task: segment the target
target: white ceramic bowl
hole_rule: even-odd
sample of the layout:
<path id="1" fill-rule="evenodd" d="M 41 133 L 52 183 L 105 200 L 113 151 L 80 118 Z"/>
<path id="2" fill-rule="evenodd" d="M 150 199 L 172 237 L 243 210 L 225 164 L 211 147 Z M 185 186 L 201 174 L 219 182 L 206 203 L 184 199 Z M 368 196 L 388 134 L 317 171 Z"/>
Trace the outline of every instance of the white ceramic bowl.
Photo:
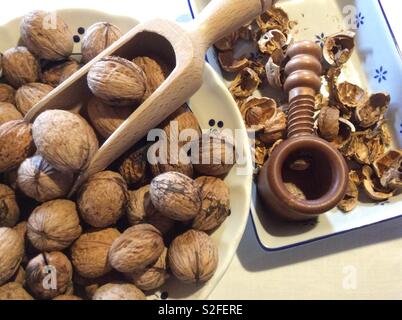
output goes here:
<path id="1" fill-rule="evenodd" d="M 190 99 L 189 104 L 203 129 L 222 130 L 217 125 L 230 129 L 242 129 L 241 133 L 237 136 L 239 148 L 244 150 L 243 156 L 245 160 L 244 164 L 235 166 L 225 180 L 230 189 L 231 215 L 219 229 L 213 233 L 212 237 L 219 250 L 219 266 L 213 278 L 204 285 L 185 285 L 171 278 L 164 288 L 149 295 L 149 299 L 159 299 L 168 297 L 174 299 L 205 299 L 215 287 L 227 269 L 238 246 L 245 228 L 249 211 L 249 205 L 251 197 L 252 170 L 251 155 L 249 151 L 246 132 L 239 112 L 234 101 L 219 77 L 207 63 L 204 74 L 204 83 L 201 89 Z M 127 31 L 139 22 L 135 19 L 130 17 L 114 16 L 98 11 L 79 9 L 58 10 L 58 13 L 67 23 L 77 39 L 74 52 L 80 54 L 80 41 L 82 37 L 78 31 L 80 27 L 85 29 L 96 22 L 107 21 L 120 27 L 123 31 Z M 0 27 L 0 52 L 17 45 L 19 38 L 19 29 L 20 17 Z M 214 120 L 214 126 L 210 128 L 210 120 Z M 238 175 L 238 169 L 242 170 L 243 175 Z"/>
<path id="2" fill-rule="evenodd" d="M 342 73 L 341 81 L 345 80 L 362 86 L 372 92 L 388 92 L 391 96 L 391 105 L 386 117 L 389 121 L 389 126 L 393 135 L 394 145 L 398 148 L 402 148 L 402 92 L 401 88 L 402 80 L 402 56 L 392 32 L 382 11 L 381 0 L 279 0 L 275 2 L 286 11 L 291 19 L 299 22 L 292 32 L 295 40 L 312 40 L 321 44 L 325 36 L 344 30 L 351 29 L 356 32 L 356 49 L 351 59 Z M 400 217 L 402 210 L 402 194 L 382 203 L 360 202 L 357 208 L 350 213 L 345 214 L 336 208 L 321 216 L 318 221 L 288 224 L 272 219 L 258 197 L 255 185 L 253 185 L 252 203 L 251 207 L 252 211 L 253 225 L 260 244 L 264 250 L 271 251 L 280 250 L 330 237 L 388 220 Z M 195 15 L 206 6 L 210 0 L 190 0 Z M 220 72 L 214 50 L 210 50 L 208 54 L 208 60 L 215 69 Z M 231 79 L 225 78 L 227 86 Z"/>

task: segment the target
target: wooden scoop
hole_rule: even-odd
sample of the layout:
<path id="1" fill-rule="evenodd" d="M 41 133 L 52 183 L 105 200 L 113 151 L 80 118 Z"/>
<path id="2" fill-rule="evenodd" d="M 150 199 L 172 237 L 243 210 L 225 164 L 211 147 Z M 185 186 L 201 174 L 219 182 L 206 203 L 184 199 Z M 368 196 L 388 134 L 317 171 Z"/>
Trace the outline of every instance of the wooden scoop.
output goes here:
<path id="1" fill-rule="evenodd" d="M 236 30 L 262 13 L 271 5 L 271 0 L 213 0 L 196 19 L 185 25 L 181 25 L 167 20 L 157 19 L 138 25 L 84 66 L 80 70 L 54 90 L 30 111 L 24 118 L 31 123 L 41 112 L 50 109 L 68 109 L 84 100 L 91 94 L 87 84 L 87 73 L 93 64 L 104 57 L 112 55 L 119 56 L 130 60 L 137 56 L 155 54 L 161 57 L 170 67 L 172 71 L 162 85 L 145 101 L 130 116 L 101 147 L 89 164 L 86 170 L 81 173 L 73 187 L 72 193 L 90 176 L 104 169 L 146 135 L 148 131 L 156 127 L 185 102 L 201 87 L 204 64 L 204 59 L 206 51 L 211 45 L 225 36 Z"/>

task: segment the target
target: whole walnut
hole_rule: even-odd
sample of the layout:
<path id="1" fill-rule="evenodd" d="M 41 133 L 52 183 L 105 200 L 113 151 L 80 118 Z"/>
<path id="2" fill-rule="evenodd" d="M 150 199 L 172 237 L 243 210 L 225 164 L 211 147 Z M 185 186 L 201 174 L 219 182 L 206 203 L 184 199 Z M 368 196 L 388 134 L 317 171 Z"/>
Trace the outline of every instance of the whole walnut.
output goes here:
<path id="1" fill-rule="evenodd" d="M 200 212 L 193 221 L 192 226 L 195 229 L 207 232 L 212 231 L 219 227 L 231 213 L 230 206 L 230 192 L 228 187 L 221 179 L 213 177 L 207 177 L 203 176 L 198 178 L 195 180 L 201 191 L 202 207 Z"/>
<path id="2" fill-rule="evenodd" d="M 83 299 L 79 297 L 74 295 L 70 295 L 64 294 L 65 295 L 60 295 L 53 299 L 54 300 L 64 300 L 68 301 L 72 300 L 70 301 L 77 300 L 83 300 Z"/>
<path id="3" fill-rule="evenodd" d="M 80 189 L 78 193 L 78 200 L 77 202 L 81 216 L 87 223 L 94 227 L 103 228 L 115 224 L 124 213 L 128 197 L 127 185 L 121 175 L 115 172 L 109 171 L 103 171 L 92 176 Z"/>
<path id="4" fill-rule="evenodd" d="M 23 239 L 16 230 L 10 228 L 2 227 L 0 230 L 0 285 L 3 285 L 5 283 L 15 274 L 19 267 L 24 255 L 24 241 Z"/>
<path id="5" fill-rule="evenodd" d="M 113 270 L 100 277 L 94 278 L 87 278 L 83 277 L 76 272 L 74 273 L 73 277 L 73 281 L 75 285 L 79 287 L 86 300 L 87 299 L 92 300 L 93 296 L 97 289 L 106 284 L 111 283 L 117 282 L 126 281 L 126 279 L 124 275 Z"/>
<path id="6" fill-rule="evenodd" d="M 150 187 L 150 194 L 151 200 L 156 209 L 162 214 L 174 220 L 183 221 L 187 221 L 196 217 L 200 213 L 202 203 L 200 190 L 194 180 L 178 172 L 168 172 L 155 177 L 152 181 Z"/>
<path id="7" fill-rule="evenodd" d="M 85 169 L 98 149 L 99 145 L 95 134 L 91 126 L 87 123 L 85 119 L 78 115 L 68 111 L 62 110 L 48 110 L 41 113 L 35 120 L 32 126 L 32 133 L 34 141 L 39 153 L 54 167 L 61 171 L 79 171 Z"/>
<path id="8" fill-rule="evenodd" d="M 168 255 L 169 266 L 173 274 L 181 281 L 188 283 L 200 283 L 208 281 L 214 274 L 218 265 L 218 252 L 216 247 L 208 235 L 202 231 L 190 230 L 174 239 L 169 248 Z"/>
<path id="9" fill-rule="evenodd" d="M 32 135 L 32 125 L 22 120 L 12 120 L 0 126 L 0 172 L 5 172 L 13 169 L 17 167 L 27 158 L 33 154 L 35 150 Z"/>
<path id="10" fill-rule="evenodd" d="M 166 65 L 159 58 L 153 57 L 143 56 L 133 58 L 133 62 L 141 68 L 144 72 L 146 76 L 147 81 L 146 82 L 147 91 L 147 95 L 151 95 L 164 81 L 168 75 L 169 71 Z"/>
<path id="11" fill-rule="evenodd" d="M 108 47 L 122 36 L 121 30 L 116 26 L 110 23 L 106 22 L 99 22 L 92 25 L 87 29 L 82 42 L 82 62 L 87 63 Z"/>
<path id="12" fill-rule="evenodd" d="M 109 253 L 109 261 L 113 268 L 120 272 L 127 273 L 143 269 L 157 260 L 162 253 L 164 248 L 164 243 L 160 232 L 154 227 L 148 224 L 140 224 L 129 228 L 118 238 L 113 243 Z"/>
<path id="13" fill-rule="evenodd" d="M 34 199 L 39 202 L 44 202 L 66 196 L 72 187 L 74 177 L 71 172 L 62 172 L 56 169 L 51 165 L 40 155 L 36 155 L 27 159 L 21 164 L 18 170 L 17 182 L 18 186 L 23 193 L 29 197 Z"/>
<path id="14" fill-rule="evenodd" d="M 56 87 L 63 82 L 73 74 L 80 69 L 80 64 L 76 60 L 72 59 L 68 59 L 68 60 L 60 62 L 42 71 L 41 81 L 53 87 Z"/>
<path id="15" fill-rule="evenodd" d="M 132 149 L 125 153 L 122 157 L 120 161 L 118 170 L 129 186 L 133 186 L 140 185 L 147 182 L 148 178 L 147 171 L 147 153 L 149 146 L 148 145 L 141 147 Z"/>
<path id="16" fill-rule="evenodd" d="M 146 300 L 144 293 L 132 284 L 118 283 L 109 283 L 99 288 L 95 293 L 92 300 Z"/>
<path id="17" fill-rule="evenodd" d="M 41 59 L 56 61 L 62 60 L 68 57 L 72 54 L 74 44 L 73 35 L 62 18 L 54 13 L 42 11 L 32 11 L 23 17 L 20 27 L 20 31 L 22 40 L 29 50 Z"/>
<path id="18" fill-rule="evenodd" d="M 67 257 L 62 252 L 52 252 L 48 253 L 42 253 L 30 260 L 26 268 L 26 284 L 32 294 L 39 299 L 52 299 L 60 295 L 65 293 L 72 280 L 73 269 L 71 264 Z"/>
<path id="19" fill-rule="evenodd" d="M 15 192 L 11 188 L 6 185 L 0 184 L 0 227 L 14 227 L 17 223 L 19 219 L 20 214 L 20 210 L 18 204 L 16 200 Z"/>
<path id="20" fill-rule="evenodd" d="M 212 133 L 202 135 L 199 141 L 193 142 L 197 145 L 199 152 L 196 154 L 192 155 L 192 162 L 195 170 L 202 175 L 213 176 L 221 176 L 227 174 L 232 168 L 236 160 L 235 148 L 231 141 L 220 134 Z"/>
<path id="21" fill-rule="evenodd" d="M 141 270 L 131 273 L 127 273 L 126 276 L 130 281 L 140 289 L 146 291 L 152 290 L 156 289 L 160 287 L 165 283 L 169 276 L 167 269 L 167 248 L 165 248 L 163 252 L 157 261 L 152 265 L 143 270 Z"/>
<path id="22" fill-rule="evenodd" d="M 120 232 L 116 229 L 109 228 L 98 231 L 92 231 L 82 234 L 76 242 L 72 245 L 71 252 L 72 262 L 75 270 L 81 277 L 92 279 L 104 276 L 105 275 L 112 270 L 112 268 L 108 260 L 108 254 L 114 240 L 115 240 L 120 236 Z"/>
<path id="23" fill-rule="evenodd" d="M 75 203 L 71 201 L 59 199 L 46 202 L 34 209 L 28 220 L 27 231 L 28 238 L 35 248 L 41 251 L 60 251 L 70 246 L 73 241 L 79 237 L 82 231 Z"/>
<path id="24" fill-rule="evenodd" d="M 10 103 L 14 105 L 15 103 L 15 89 L 9 85 L 8 84 L 0 83 L 0 102 L 5 102 Z"/>
<path id="25" fill-rule="evenodd" d="M 0 102 L 0 125 L 13 120 L 22 120 L 23 116 L 22 115 L 16 108 L 13 104 L 6 102 Z"/>
<path id="26" fill-rule="evenodd" d="M 30 53 L 26 47 L 17 47 L 15 48 L 11 48 L 4 52 L 3 57 L 3 74 L 6 81 L 11 85 L 16 88 L 18 88 L 22 85 L 38 81 L 40 74 L 40 67 L 38 62 L 34 56 Z"/>
<path id="27" fill-rule="evenodd" d="M 7 300 L 33 300 L 33 298 L 23 287 L 20 283 L 14 282 L 10 282 L 2 286 L 0 286 L 0 301 Z"/>
<path id="28" fill-rule="evenodd" d="M 94 64 L 89 71 L 87 77 L 89 87 L 94 95 L 108 104 L 115 106 L 131 106 L 138 102 L 142 101 L 146 91 L 146 77 L 142 69 L 132 62 L 120 57 L 110 56 L 102 59 Z"/>
<path id="29" fill-rule="evenodd" d="M 87 109 L 88 117 L 91 123 L 95 129 L 102 137 L 106 139 L 130 116 L 133 111 L 133 107 L 127 106 L 115 107 L 108 105 L 95 97 L 92 97 L 87 105 Z"/>
<path id="30" fill-rule="evenodd" d="M 46 84 L 40 83 L 30 83 L 20 87 L 17 91 L 15 97 L 17 109 L 24 115 L 27 114 L 30 109 L 49 93 L 54 89 L 54 88 Z"/>
<path id="31" fill-rule="evenodd" d="M 20 266 L 16 272 L 10 280 L 10 282 L 15 282 L 19 283 L 24 286 L 25 284 L 26 273 L 23 267 L 20 264 Z M 23 261 L 22 262 L 23 264 Z"/>
<path id="32" fill-rule="evenodd" d="M 147 223 L 152 225 L 160 231 L 164 235 L 165 235 L 172 230 L 175 224 L 175 221 L 161 214 L 156 210 L 151 201 L 149 191 L 150 187 L 151 186 L 147 185 L 135 191 L 129 191 L 129 199 L 127 207 L 127 217 L 130 225 L 134 225 L 142 223 Z"/>

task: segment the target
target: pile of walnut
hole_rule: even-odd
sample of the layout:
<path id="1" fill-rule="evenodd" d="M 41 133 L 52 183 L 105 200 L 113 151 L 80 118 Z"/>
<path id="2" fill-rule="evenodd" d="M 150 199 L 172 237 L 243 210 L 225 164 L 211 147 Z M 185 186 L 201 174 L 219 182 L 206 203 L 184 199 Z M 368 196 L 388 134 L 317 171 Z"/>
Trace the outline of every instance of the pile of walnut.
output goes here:
<path id="1" fill-rule="evenodd" d="M 327 37 L 323 47 L 324 67 L 325 71 L 322 80 L 322 91 L 316 98 L 316 129 L 319 136 L 335 145 L 348 161 L 350 168 L 349 188 L 345 198 L 338 207 L 345 212 L 353 211 L 359 200 L 367 201 L 365 194 L 372 201 L 384 201 L 396 195 L 402 189 L 401 150 L 391 149 L 391 138 L 384 115 L 390 103 L 390 96 L 385 93 L 368 94 L 365 90 L 352 83 L 339 81 L 342 69 L 352 55 L 355 45 L 353 32 L 343 32 Z M 229 75 L 235 74 L 230 90 L 238 105 L 248 130 L 255 133 L 255 159 L 258 170 L 268 158 L 274 148 L 286 138 L 287 120 L 287 107 L 285 95 L 283 91 L 284 67 L 287 61 L 286 50 L 292 42 L 291 30 L 295 24 L 281 8 L 273 7 L 261 16 L 215 44 L 220 65 Z M 293 165 L 295 170 L 304 169 L 308 164 L 308 159 L 303 159 Z M 256 91 L 264 92 L 268 89 L 279 98 L 261 97 Z M 303 193 L 294 186 L 289 186 L 289 191 L 303 198 Z M 240 54 L 246 44 L 251 47 L 251 54 Z M 365 191 L 359 195 L 359 189 Z"/>
<path id="2" fill-rule="evenodd" d="M 145 140 L 134 147 L 105 171 L 95 174 L 79 190 L 74 199 L 66 199 L 76 177 L 88 164 L 98 149 L 99 142 L 108 138 L 116 129 L 164 80 L 168 72 L 164 64 L 155 57 L 137 57 L 132 61 L 117 57 L 108 57 L 96 63 L 88 73 L 88 84 L 94 95 L 85 108 L 78 113 L 62 110 L 49 110 L 39 115 L 31 125 L 22 118 L 38 101 L 80 67 L 80 63 L 72 58 L 73 36 L 61 18 L 57 17 L 57 29 L 43 29 L 43 21 L 48 13 L 37 11 L 24 16 L 21 25 L 21 46 L 7 50 L 2 57 L 2 81 L 0 88 L 0 171 L 2 175 L 0 187 L 0 299 L 46 299 L 69 300 L 92 299 L 145 299 L 145 294 L 162 286 L 171 274 L 184 283 L 204 283 L 212 277 L 218 266 L 218 252 L 209 235 L 223 223 L 230 213 L 229 190 L 222 179 L 231 169 L 232 165 L 178 163 L 150 165 L 147 158 L 148 145 Z M 121 36 L 121 32 L 116 26 L 102 22 L 89 27 L 83 41 L 81 63 L 86 63 Z M 170 143 L 174 137 L 169 137 L 170 120 L 178 121 L 179 129 L 193 128 L 201 133 L 198 122 L 188 107 L 184 106 L 159 126 L 166 131 Z M 225 152 L 226 144 L 216 136 L 213 144 L 199 148 L 199 159 Z"/>

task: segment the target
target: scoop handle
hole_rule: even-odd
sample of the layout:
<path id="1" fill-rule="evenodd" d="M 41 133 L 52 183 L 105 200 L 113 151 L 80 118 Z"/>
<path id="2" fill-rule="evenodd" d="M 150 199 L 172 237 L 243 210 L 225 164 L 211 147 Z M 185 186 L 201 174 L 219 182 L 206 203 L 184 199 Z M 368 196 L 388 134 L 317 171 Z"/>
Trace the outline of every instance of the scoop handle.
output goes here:
<path id="1" fill-rule="evenodd" d="M 249 22 L 267 10 L 272 4 L 272 0 L 212 0 L 191 24 L 191 28 L 196 34 L 198 42 L 206 49 L 216 42 L 232 32 L 238 29 L 243 25 Z"/>

